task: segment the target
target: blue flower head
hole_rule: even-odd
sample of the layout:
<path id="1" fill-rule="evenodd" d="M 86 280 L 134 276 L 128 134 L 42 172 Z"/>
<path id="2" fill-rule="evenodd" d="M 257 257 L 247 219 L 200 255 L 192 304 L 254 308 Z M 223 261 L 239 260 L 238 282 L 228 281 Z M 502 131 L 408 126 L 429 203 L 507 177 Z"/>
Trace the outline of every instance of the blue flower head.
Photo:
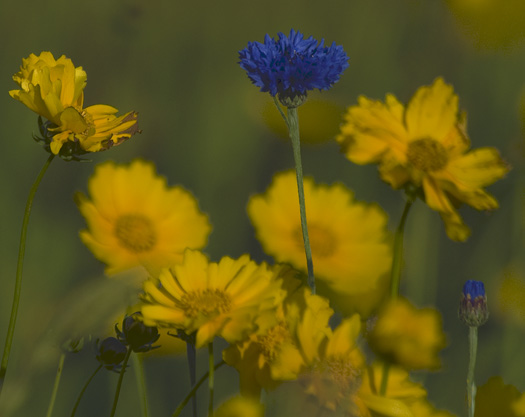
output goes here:
<path id="1" fill-rule="evenodd" d="M 468 280 L 464 285 L 458 313 L 461 320 L 470 327 L 479 327 L 487 322 L 489 315 L 487 304 L 487 299 L 483 282 L 472 280 Z"/>
<path id="2" fill-rule="evenodd" d="M 239 51 L 240 65 L 254 84 L 259 87 L 261 92 L 268 92 L 273 96 L 277 96 L 281 101 L 288 99 L 292 100 L 298 96 L 306 96 L 307 91 L 315 89 L 327 90 L 338 81 L 343 71 L 349 66 L 348 57 L 342 47 L 334 44 L 329 47 L 324 46 L 324 39 L 319 42 L 312 37 L 304 40 L 302 34 L 291 29 L 289 36 L 279 33 L 279 39 L 275 40 L 266 34 L 264 43 L 254 42 L 249 42 L 247 47 Z"/>

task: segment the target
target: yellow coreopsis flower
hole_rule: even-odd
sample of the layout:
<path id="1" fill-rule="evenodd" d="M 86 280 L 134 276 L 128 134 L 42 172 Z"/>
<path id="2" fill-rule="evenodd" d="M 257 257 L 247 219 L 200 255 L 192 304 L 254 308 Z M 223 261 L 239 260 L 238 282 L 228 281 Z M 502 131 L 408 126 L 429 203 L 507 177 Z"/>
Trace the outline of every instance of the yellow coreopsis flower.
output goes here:
<path id="1" fill-rule="evenodd" d="M 491 416 L 506 417 L 521 417 L 525 416 L 525 403 L 523 399 L 523 394 L 514 386 L 509 384 L 505 384 L 503 380 L 500 376 L 493 376 L 483 385 L 477 387 L 475 403 L 475 410 L 474 417 L 487 417 Z"/>
<path id="2" fill-rule="evenodd" d="M 472 150 L 466 132 L 466 122 L 464 114 L 458 115 L 458 98 L 450 85 L 445 84 L 442 78 L 437 78 L 431 86 L 420 87 L 406 108 L 391 94 L 386 95 L 385 103 L 360 96 L 358 105 L 349 108 L 337 140 L 341 145 L 346 156 L 350 161 L 358 164 L 379 163 L 381 177 L 396 189 L 411 184 L 422 189 L 426 203 L 431 208 L 439 212 L 445 223 L 447 234 L 452 240 L 465 241 L 470 233 L 456 210 L 457 203 L 465 203 L 479 210 L 490 210 L 498 207 L 497 200 L 483 189 L 505 175 L 509 170 L 496 149 L 488 147 Z"/>
<path id="3" fill-rule="evenodd" d="M 264 417 L 264 406 L 256 400 L 240 396 L 229 399 L 218 407 L 214 414 L 215 417 Z"/>
<path id="4" fill-rule="evenodd" d="M 386 227 L 387 219 L 386 214 L 376 205 L 370 205 L 354 201 L 351 191 L 341 184 L 336 184 L 331 186 L 315 184 L 312 178 L 304 178 L 304 190 L 307 203 L 307 215 L 308 229 L 316 277 L 325 282 L 332 289 L 346 295 L 357 295 L 376 290 L 380 277 L 390 270 L 392 256 Z M 272 184 L 265 194 L 252 196 L 247 207 L 249 216 L 256 230 L 256 234 L 265 251 L 274 257 L 278 262 L 289 263 L 299 270 L 306 271 L 306 265 L 297 195 L 297 187 L 295 173 L 289 171 L 275 176 Z"/>
<path id="5" fill-rule="evenodd" d="M 377 353 L 387 358 L 392 362 L 408 369 L 437 369 L 440 365 L 440 360 L 437 353 L 445 347 L 446 339 L 442 329 L 441 317 L 438 311 L 430 308 L 418 309 L 413 306 L 404 298 L 399 298 L 388 303 L 379 314 L 376 322 L 368 337 L 371 348 Z"/>
<path id="6" fill-rule="evenodd" d="M 206 256 L 200 252 L 187 249 L 182 262 L 167 269 L 163 269 L 158 279 L 151 278 L 144 283 L 144 304 L 140 307 L 146 325 L 178 329 L 189 335 L 196 333 L 196 347 L 198 348 L 213 341 L 216 336 L 221 337 L 231 343 L 238 342 L 257 329 L 257 318 L 275 311 L 285 294 L 281 287 L 282 283 L 265 264 L 258 265 L 245 255 L 236 260 L 224 256 L 219 263 L 210 262 Z"/>
<path id="7" fill-rule="evenodd" d="M 297 369 L 285 373 L 278 371 L 273 375 L 273 366 L 281 352 L 286 351 L 288 357 L 294 357 L 296 363 L 301 354 L 297 347 L 293 337 L 300 322 L 305 315 L 311 318 L 308 327 L 308 331 L 322 335 L 331 332 L 328 322 L 333 313 L 327 300 L 317 295 L 312 295 L 309 287 L 298 286 L 299 281 L 295 279 L 291 280 L 288 275 L 294 274 L 292 269 L 280 266 L 277 275 L 285 280 L 285 288 L 287 285 L 287 296 L 282 304 L 277 308 L 272 326 L 266 326 L 260 331 L 254 333 L 246 340 L 231 346 L 223 352 L 223 357 L 227 364 L 236 368 L 239 373 L 241 394 L 258 398 L 262 388 L 267 390 L 276 388 L 282 381 L 296 378 Z"/>
<path id="8" fill-rule="evenodd" d="M 80 211 L 87 221 L 88 229 L 80 232 L 81 239 L 97 258 L 107 264 L 106 273 L 110 275 L 138 266 L 144 266 L 153 274 L 158 274 L 163 267 L 167 267 L 182 260 L 183 253 L 186 248 L 200 249 L 206 245 L 211 228 L 207 215 L 200 211 L 196 200 L 190 193 L 180 186 L 168 187 L 164 178 L 156 174 L 154 164 L 140 160 L 135 160 L 129 165 L 119 165 L 112 162 L 108 162 L 98 165 L 89 182 L 89 192 L 91 200 L 81 193 L 76 194 L 76 201 Z"/>
<path id="9" fill-rule="evenodd" d="M 24 59 L 20 71 L 13 76 L 13 80 L 20 86 L 20 90 L 11 90 L 9 94 L 48 121 L 40 124 L 40 131 L 46 150 L 67 159 L 73 158 L 84 153 L 105 150 L 122 142 L 138 132 L 136 112 L 129 112 L 121 116 L 115 116 L 118 110 L 108 105 L 95 105 L 83 108 L 84 95 L 83 90 L 86 84 L 87 76 L 82 67 L 75 67 L 71 60 L 63 56 L 56 60 L 50 52 L 43 52 L 38 56 L 31 54 L 28 58 Z"/>

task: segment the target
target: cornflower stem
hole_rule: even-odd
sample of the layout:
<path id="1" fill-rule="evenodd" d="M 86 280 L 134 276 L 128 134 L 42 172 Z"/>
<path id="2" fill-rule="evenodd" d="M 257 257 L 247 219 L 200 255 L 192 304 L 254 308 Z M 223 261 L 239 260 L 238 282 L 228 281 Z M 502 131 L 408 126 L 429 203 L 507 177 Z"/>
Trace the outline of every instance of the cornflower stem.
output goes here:
<path id="1" fill-rule="evenodd" d="M 403 250 L 404 232 L 407 216 L 414 201 L 414 197 L 410 195 L 407 195 L 407 199 L 405 205 L 398 227 L 397 227 L 394 239 L 393 256 L 390 280 L 390 299 L 395 300 L 399 295 L 399 291 L 401 274 L 401 270 L 403 262 Z M 390 363 L 385 362 L 383 366 L 381 383 L 380 388 L 380 395 L 384 396 L 386 393 L 389 370 L 390 370 Z"/>
<path id="2" fill-rule="evenodd" d="M 76 413 L 77 409 L 84 394 L 92 380 L 100 370 L 101 369 L 103 365 L 101 363 L 92 374 L 86 382 L 78 396 L 74 406 L 72 410 L 71 417 L 74 417 Z"/>
<path id="3" fill-rule="evenodd" d="M 114 400 L 111 412 L 110 417 L 114 417 L 116 410 L 120 393 L 121 388 L 123 379 L 127 364 L 131 355 L 132 351 L 132 350 L 129 346 L 126 355 L 122 364 L 122 368 L 120 372 L 118 381 L 115 394 Z"/>
<path id="4" fill-rule="evenodd" d="M 191 341 L 187 341 L 187 351 L 186 349 L 189 369 L 190 382 L 191 386 L 194 386 L 196 381 L 196 350 L 195 345 Z M 193 417 L 197 417 L 197 398 L 196 393 L 192 398 L 192 413 Z"/>
<path id="5" fill-rule="evenodd" d="M 46 417 L 51 417 L 55 402 L 61 377 L 65 359 L 65 353 L 62 353 L 60 357 L 54 384 L 52 393 L 50 401 L 46 415 Z"/>
<path id="6" fill-rule="evenodd" d="M 178 417 L 191 398 L 193 398 L 199 387 L 205 382 L 208 377 L 210 373 L 206 372 L 192 388 L 188 394 L 185 398 L 179 405 L 175 411 L 172 415 L 172 417 Z M 223 359 L 222 361 L 214 365 L 212 369 L 216 370 L 220 368 L 225 363 Z"/>
<path id="7" fill-rule="evenodd" d="M 0 396 L 2 390 L 6 374 L 13 340 L 17 317 L 21 293 L 23 265 L 28 225 L 33 201 L 41 181 L 55 155 L 51 153 L 38 175 L 29 192 L 24 214 L 20 239 L 16 276 L 14 292 L 11 313 L 2 359 L 0 366 Z"/>
<path id="8" fill-rule="evenodd" d="M 147 393 L 145 379 L 143 362 L 143 358 L 141 354 L 136 354 L 132 356 L 133 365 L 135 373 L 137 388 L 139 394 L 142 412 L 143 417 L 149 417 L 149 410 L 147 398 Z"/>
<path id="9" fill-rule="evenodd" d="M 208 415 L 208 417 L 213 417 L 213 410 L 214 388 L 214 362 L 213 345 L 213 341 L 208 344 L 209 371 L 208 382 L 209 392 Z"/>
<path id="10" fill-rule="evenodd" d="M 467 399 L 468 417 L 474 417 L 475 408 L 476 386 L 474 380 L 474 373 L 476 361 L 477 352 L 478 336 L 478 328 L 475 326 L 469 326 L 469 362 L 467 376 Z"/>
<path id="11" fill-rule="evenodd" d="M 315 278 L 314 273 L 312 256 L 310 243 L 307 224 L 305 200 L 303 182 L 303 178 L 302 163 L 300 147 L 300 138 L 298 112 L 296 107 L 287 107 L 287 115 L 285 115 L 280 106 L 278 100 L 274 97 L 275 103 L 281 115 L 284 119 L 287 126 L 292 144 L 295 166 L 297 182 L 302 233 L 305 251 L 308 275 L 308 284 L 311 288 L 312 294 L 316 294 Z"/>

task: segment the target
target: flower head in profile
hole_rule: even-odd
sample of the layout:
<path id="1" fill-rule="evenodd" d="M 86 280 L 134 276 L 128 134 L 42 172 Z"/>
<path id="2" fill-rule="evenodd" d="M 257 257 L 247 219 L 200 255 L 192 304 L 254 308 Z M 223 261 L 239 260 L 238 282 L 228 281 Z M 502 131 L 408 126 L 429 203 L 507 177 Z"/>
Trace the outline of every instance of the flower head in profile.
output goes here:
<path id="1" fill-rule="evenodd" d="M 503 177 L 509 170 L 496 149 L 488 147 L 470 150 L 470 142 L 466 133 L 466 119 L 464 114 L 458 114 L 458 98 L 451 86 L 446 84 L 442 78 L 437 78 L 432 85 L 419 88 L 406 108 L 392 95 L 387 95 L 385 103 L 363 97 L 359 97 L 359 104 L 348 109 L 341 131 L 337 138 L 347 158 L 357 164 L 378 163 L 381 177 L 395 188 L 405 187 L 410 185 L 422 190 L 425 201 L 430 208 L 439 212 L 445 223 L 447 234 L 452 240 L 463 241 L 467 239 L 470 232 L 457 211 L 459 203 L 465 203 L 479 210 L 492 210 L 498 207 L 497 200 L 482 188 Z"/>
<path id="2" fill-rule="evenodd" d="M 210 262 L 202 252 L 187 249 L 181 264 L 175 265 L 169 269 L 163 269 L 158 279 L 152 278 L 144 282 L 144 302 L 140 309 L 146 325 L 179 329 L 188 335 L 196 333 L 196 348 L 201 347 L 210 342 L 217 336 L 231 343 L 240 341 L 257 328 L 258 324 L 256 318 L 274 312 L 284 297 L 281 280 L 276 279 L 271 270 L 264 264 L 258 265 L 245 255 L 236 260 L 224 256 L 218 263 Z"/>
<path id="3" fill-rule="evenodd" d="M 107 264 L 106 273 L 110 275 L 139 266 L 144 266 L 153 274 L 158 274 L 160 269 L 181 261 L 183 253 L 186 248 L 200 249 L 206 245 L 211 228 L 207 215 L 200 211 L 196 200 L 189 192 L 180 186 L 168 187 L 164 178 L 156 174 L 153 163 L 137 160 L 128 165 L 123 165 L 107 162 L 97 166 L 94 174 L 89 181 L 90 199 L 78 192 L 75 197 L 80 211 L 86 220 L 88 228 L 80 232 L 81 239 L 97 258 Z"/>
<path id="4" fill-rule="evenodd" d="M 245 49 L 239 51 L 240 65 L 246 72 L 251 81 L 264 92 L 268 92 L 273 96 L 277 95 L 280 100 L 293 99 L 299 96 L 305 96 L 309 90 L 317 89 L 322 90 L 327 90 L 338 81 L 343 71 L 349 66 L 348 57 L 342 47 L 334 43 L 328 47 L 324 46 L 324 40 L 318 41 L 312 37 L 304 39 L 303 34 L 292 29 L 288 36 L 278 32 L 278 40 L 266 35 L 263 43 L 250 41 Z"/>
<path id="5" fill-rule="evenodd" d="M 121 364 L 125 357 L 127 352 L 126 346 L 114 337 L 109 337 L 105 339 L 97 342 L 97 354 L 96 358 L 106 369 L 115 371 L 119 371 L 122 365 Z"/>
<path id="6" fill-rule="evenodd" d="M 446 339 L 442 329 L 441 316 L 437 310 L 429 308 L 417 309 L 404 298 L 399 298 L 388 303 L 380 312 L 373 328 L 369 335 L 369 342 L 372 349 L 377 353 L 392 362 L 408 369 L 436 369 L 440 367 L 439 351 L 445 347 Z"/>
<path id="7" fill-rule="evenodd" d="M 140 312 L 136 312 L 130 315 L 126 315 L 122 324 L 122 330 L 119 329 L 118 325 L 115 325 L 115 330 L 118 340 L 130 348 L 135 352 L 147 352 L 161 346 L 152 346 L 159 339 L 160 335 L 156 327 L 146 326 L 142 321 Z"/>
<path id="8" fill-rule="evenodd" d="M 376 290 L 380 277 L 389 270 L 391 263 L 391 249 L 386 228 L 387 216 L 378 206 L 354 201 L 351 191 L 341 184 L 328 185 L 316 185 L 312 178 L 305 178 L 304 183 L 305 198 L 308 202 L 307 221 L 313 260 L 316 270 L 316 277 L 324 282 L 331 288 L 346 295 L 362 294 L 370 290 Z M 305 271 L 306 267 L 297 194 L 296 174 L 291 171 L 275 175 L 272 185 L 265 194 L 252 196 L 246 209 L 265 252 L 273 256 L 278 262 L 289 263 L 297 269 Z"/>
<path id="9" fill-rule="evenodd" d="M 468 280 L 464 285 L 461 297 L 459 309 L 459 318 L 467 325 L 471 327 L 478 327 L 486 323 L 489 316 L 489 312 L 487 306 L 487 299 L 483 282 L 472 280 Z"/>
<path id="10" fill-rule="evenodd" d="M 90 152 L 102 151 L 119 144 L 138 132 L 136 112 L 129 112 L 121 116 L 115 116 L 118 110 L 108 105 L 96 105 L 84 107 L 84 90 L 87 78 L 86 72 L 80 67 L 75 67 L 71 60 L 63 56 L 56 60 L 50 52 L 43 52 L 38 56 L 32 54 L 23 61 L 20 71 L 13 76 L 13 80 L 19 85 L 20 89 L 10 91 L 10 95 L 41 116 L 39 120 L 40 137 L 34 137 L 39 141 L 43 141 L 46 150 L 67 160 L 76 159 L 81 155 Z"/>

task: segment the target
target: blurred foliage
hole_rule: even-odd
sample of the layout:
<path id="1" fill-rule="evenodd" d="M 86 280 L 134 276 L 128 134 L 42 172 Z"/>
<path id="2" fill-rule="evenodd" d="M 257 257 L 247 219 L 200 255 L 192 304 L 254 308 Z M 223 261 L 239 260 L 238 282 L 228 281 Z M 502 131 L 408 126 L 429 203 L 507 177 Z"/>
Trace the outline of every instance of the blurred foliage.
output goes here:
<path id="1" fill-rule="evenodd" d="M 92 157 L 93 163 L 54 162 L 37 195 L 29 228 L 21 309 L 5 391 L 0 406 L 1 416 L 41 414 L 49 399 L 57 361 L 65 319 L 74 324 L 88 317 L 90 330 L 107 306 L 115 308 L 106 317 L 114 316 L 130 291 L 101 278 L 103 267 L 81 243 L 77 232 L 85 226 L 72 198 L 74 191 L 84 190 L 96 163 L 110 159 L 125 163 L 138 156 L 153 161 L 170 184 L 180 184 L 192 191 L 214 226 L 207 251 L 215 262 L 222 256 L 250 253 L 258 261 L 265 259 L 244 211 L 249 195 L 266 189 L 274 172 L 294 166 L 290 144 L 263 125 L 264 98 L 237 65 L 237 53 L 248 42 L 294 28 L 314 37 L 342 44 L 350 57 L 350 66 L 334 89 L 318 96 L 336 110 L 355 103 L 359 94 L 382 100 L 388 91 L 406 101 L 417 88 L 440 76 L 453 85 L 469 118 L 468 130 L 474 147 L 496 146 L 514 168 L 507 178 L 490 188 L 502 207 L 493 213 L 461 212 L 474 233 L 464 245 L 447 240 L 438 215 L 420 203 L 416 204 L 407 224 L 406 258 L 402 292 L 418 306 L 434 305 L 441 311 L 449 345 L 443 354 L 444 371 L 425 377 L 430 400 L 457 413 L 463 411 L 467 348 L 466 327 L 456 319 L 461 287 L 467 278 L 486 281 L 490 310 L 491 290 L 507 265 L 523 257 L 524 233 L 523 110 L 521 92 L 525 86 L 524 8 L 519 1 L 329 0 L 322 5 L 314 0 L 267 1 L 259 4 L 238 0 L 206 2 L 116 0 L 110 1 L 47 0 L 43 2 L 4 0 L 0 3 L 0 84 L 4 150 L 0 155 L 0 278 L 0 334 L 5 334 L 13 289 L 20 228 L 27 191 L 47 157 L 30 136 L 37 131 L 36 116 L 9 97 L 8 91 L 16 86 L 11 79 L 26 55 L 49 49 L 56 57 L 65 54 L 88 72 L 85 105 L 108 103 L 122 111 L 137 110 L 142 133 L 119 147 Z M 303 147 L 304 172 L 322 182 L 342 181 L 354 190 L 357 200 L 376 201 L 390 214 L 390 227 L 393 231 L 403 208 L 402 196 L 381 182 L 374 167 L 353 166 L 343 158 L 333 140 Z M 525 391 L 524 367 L 523 338 L 513 323 L 493 317 L 480 331 L 477 374 L 480 384 L 494 374 L 506 381 Z M 153 415 L 168 415 L 185 395 L 189 384 L 183 357 L 144 360 Z M 67 357 L 54 415 L 68 415 L 80 388 L 97 364 L 88 346 L 78 355 Z M 78 417 L 108 413 L 116 375 L 100 373 L 86 394 Z M 118 415 L 139 416 L 133 381 L 129 378 L 124 385 Z M 216 376 L 233 381 L 217 388 L 218 401 L 232 394 L 228 387 L 236 386 L 236 372 L 222 368 Z"/>

